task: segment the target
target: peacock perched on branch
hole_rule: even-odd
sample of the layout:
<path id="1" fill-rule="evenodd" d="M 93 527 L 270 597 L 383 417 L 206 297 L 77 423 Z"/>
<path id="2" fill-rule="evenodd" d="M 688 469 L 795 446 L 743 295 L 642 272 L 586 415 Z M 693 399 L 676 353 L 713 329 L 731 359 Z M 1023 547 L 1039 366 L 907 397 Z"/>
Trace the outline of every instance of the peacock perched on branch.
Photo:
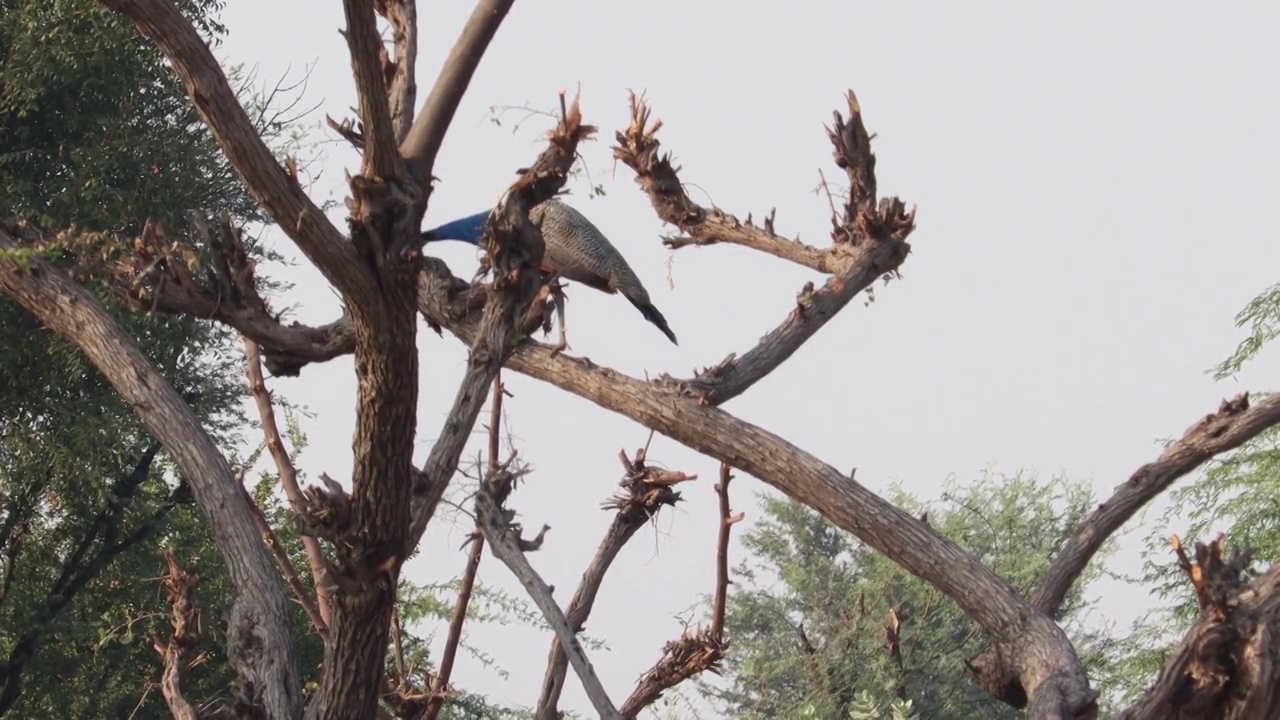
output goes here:
<path id="1" fill-rule="evenodd" d="M 548 200 L 533 207 L 529 213 L 530 221 L 540 229 L 545 243 L 542 272 L 557 273 L 565 279 L 578 282 L 607 294 L 620 293 L 636 307 L 647 320 L 659 328 L 673 344 L 679 345 L 664 317 L 652 303 L 644 286 L 618 250 L 612 245 L 602 232 L 577 210 L 558 200 Z M 423 242 L 450 240 L 466 242 L 478 246 L 490 211 L 486 211 L 455 220 L 421 233 Z M 560 347 L 566 347 L 563 308 L 560 307 Z"/>

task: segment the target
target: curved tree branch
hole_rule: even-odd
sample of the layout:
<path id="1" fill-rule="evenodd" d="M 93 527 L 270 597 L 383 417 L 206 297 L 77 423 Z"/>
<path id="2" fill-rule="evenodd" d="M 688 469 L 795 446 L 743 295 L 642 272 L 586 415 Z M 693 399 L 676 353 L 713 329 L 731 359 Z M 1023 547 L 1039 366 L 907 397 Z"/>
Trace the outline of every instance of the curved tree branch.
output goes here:
<path id="1" fill-rule="evenodd" d="M 1033 606 L 1047 614 L 1055 614 L 1067 593 L 1102 544 L 1146 504 L 1167 489 L 1176 481 L 1215 456 L 1237 448 L 1271 427 L 1280 424 L 1280 394 L 1269 395 L 1251 407 L 1246 392 L 1230 400 L 1222 402 L 1217 412 L 1204 417 L 1188 429 L 1180 439 L 1168 446 L 1158 459 L 1141 467 L 1105 502 L 1079 524 L 1050 564 L 1044 579 L 1031 596 Z"/>
<path id="2" fill-rule="evenodd" d="M 227 568 L 234 591 L 227 630 L 227 655 L 239 678 L 246 700 L 271 720 L 294 720 L 299 714 L 300 696 L 285 588 L 264 545 L 259 540 L 253 518 L 230 467 L 189 407 L 95 298 L 59 270 L 40 259 L 21 264 L 0 252 L 0 288 L 60 336 L 77 345 L 169 452 L 191 486 Z M 0 228 L 0 251 L 12 248 L 18 243 Z M 276 648 L 270 656 L 258 651 L 263 647 Z"/>

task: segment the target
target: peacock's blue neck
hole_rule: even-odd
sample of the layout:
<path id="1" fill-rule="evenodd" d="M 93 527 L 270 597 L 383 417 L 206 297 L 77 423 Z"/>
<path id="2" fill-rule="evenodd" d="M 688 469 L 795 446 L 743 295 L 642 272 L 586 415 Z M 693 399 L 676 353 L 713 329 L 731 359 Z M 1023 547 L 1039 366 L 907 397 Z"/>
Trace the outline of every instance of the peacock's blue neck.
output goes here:
<path id="1" fill-rule="evenodd" d="M 425 231 L 421 234 L 425 242 L 448 240 L 460 241 L 475 245 L 478 245 L 482 236 L 484 226 L 491 212 L 487 210 L 482 212 L 446 223 L 430 230 Z"/>

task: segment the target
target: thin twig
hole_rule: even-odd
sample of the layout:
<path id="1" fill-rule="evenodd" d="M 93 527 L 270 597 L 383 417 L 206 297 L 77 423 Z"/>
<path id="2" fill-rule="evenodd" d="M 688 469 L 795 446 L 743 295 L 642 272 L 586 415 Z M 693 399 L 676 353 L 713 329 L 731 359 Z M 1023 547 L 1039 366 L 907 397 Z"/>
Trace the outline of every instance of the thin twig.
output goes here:
<path id="1" fill-rule="evenodd" d="M 424 717 L 425 720 L 435 720 L 443 706 L 446 691 L 456 657 L 484 546 L 484 536 L 477 525 L 477 531 L 474 535 L 452 615 L 446 644 L 440 660 L 439 668 Z M 493 479 L 500 471 L 499 455 L 500 449 L 499 434 L 502 418 L 502 406 L 504 390 L 500 372 L 494 377 L 488 438 L 487 478 Z"/>
<path id="2" fill-rule="evenodd" d="M 249 388 L 256 402 L 267 447 L 275 462 L 279 479 L 289 504 L 295 513 L 300 514 L 306 505 L 302 490 L 298 484 L 296 469 L 283 442 L 275 417 L 271 396 L 265 385 L 261 364 L 261 355 L 259 345 L 249 338 L 242 336 L 245 353 L 246 373 Z M 299 535 L 308 559 L 321 624 L 316 627 L 323 635 L 327 635 L 327 629 L 331 619 L 331 598 L 324 554 L 317 538 L 304 528 Z"/>
<path id="3" fill-rule="evenodd" d="M 313 602 L 298 574 L 288 553 L 263 512 L 246 489 L 241 485 L 245 500 L 249 506 L 261 538 L 271 553 L 286 583 L 293 592 L 297 601 L 303 608 L 316 631 L 323 638 L 328 639 L 328 623 L 322 616 L 315 602 Z"/>

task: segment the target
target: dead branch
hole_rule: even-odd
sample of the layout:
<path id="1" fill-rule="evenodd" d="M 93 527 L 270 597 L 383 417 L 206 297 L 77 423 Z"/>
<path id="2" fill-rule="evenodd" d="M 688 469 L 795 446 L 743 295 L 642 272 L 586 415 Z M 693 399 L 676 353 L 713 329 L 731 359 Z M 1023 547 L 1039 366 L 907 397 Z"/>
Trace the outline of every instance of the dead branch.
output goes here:
<path id="1" fill-rule="evenodd" d="M 1276 565 L 1250 585 L 1245 576 L 1252 554 L 1238 548 L 1227 554 L 1222 536 L 1209 544 L 1196 543 L 1194 563 L 1189 559 L 1175 535 L 1172 542 L 1180 564 L 1187 573 L 1200 602 L 1201 613 L 1141 699 L 1119 716 L 1123 720 L 1240 720 L 1280 717 L 1280 610 L 1280 565 Z"/>
<path id="2" fill-rule="evenodd" d="M 774 234 L 772 213 L 762 229 L 717 210 L 709 210 L 697 205 L 686 195 L 668 154 L 661 154 L 656 134 L 662 121 L 650 122 L 650 110 L 644 100 L 631 93 L 631 123 L 625 132 L 618 132 L 614 155 L 636 172 L 636 182 L 646 191 L 660 219 L 679 227 L 699 244 L 726 242 L 743 245 L 831 274 L 820 289 L 808 282 L 797 297 L 797 304 L 783 322 L 761 339 L 757 346 L 740 356 L 732 353 L 716 366 L 704 369 L 688 380 L 665 379 L 705 403 L 719 405 L 741 394 L 781 365 L 857 295 L 881 277 L 896 272 L 911 250 L 906 240 L 914 229 L 915 210 L 908 213 L 899 198 L 883 198 L 877 204 L 873 154 L 858 102 L 852 91 L 847 91 L 848 120 L 835 111 L 835 123 L 828 131 L 837 165 L 847 172 L 851 188 L 842 219 L 833 218 L 832 246 L 823 251 Z"/>
<path id="3" fill-rule="evenodd" d="M 167 644 L 158 637 L 153 637 L 153 648 L 163 661 L 163 670 L 160 686 L 162 695 L 171 713 L 176 720 L 198 720 L 199 714 L 196 709 L 184 696 L 180 687 L 185 671 L 202 661 L 194 652 L 200 640 L 201 617 L 200 608 L 194 598 L 194 591 L 199 581 L 199 575 L 188 575 L 181 567 L 172 550 L 165 550 L 163 554 L 166 570 L 162 580 L 162 586 L 167 600 L 172 610 L 172 630 Z"/>
<path id="4" fill-rule="evenodd" d="M 1246 392 L 1230 400 L 1224 400 L 1216 413 L 1209 414 L 1190 427 L 1179 440 L 1170 444 L 1156 460 L 1137 469 L 1125 483 L 1118 487 L 1110 499 L 1100 505 L 1075 528 L 1046 571 L 1044 579 L 1030 597 L 1033 606 L 1040 612 L 1050 616 L 1056 613 L 1066 594 L 1101 546 L 1137 512 L 1175 482 L 1215 456 L 1238 447 L 1280 422 L 1280 395 L 1269 395 L 1251 407 Z M 989 651 L 967 661 L 977 683 L 994 696 L 1015 707 L 1023 707 L 1026 702 L 1025 692 L 1007 666 L 1002 665 Z"/>
<path id="5" fill-rule="evenodd" d="M 477 4 L 444 64 L 434 85 L 400 149 L 412 173 L 425 190 L 430 186 L 435 159 L 455 112 L 489 44 L 513 4 L 514 0 L 480 0 Z"/>
<path id="6" fill-rule="evenodd" d="M 774 230 L 774 212 L 767 216 L 762 228 L 753 224 L 749 216 L 746 222 L 714 208 L 710 209 L 700 206 L 689 197 L 678 175 L 679 169 L 673 166 L 670 153 L 663 153 L 656 135 L 663 125 L 661 120 L 650 121 L 651 111 L 644 97 L 630 92 L 631 122 L 626 130 L 616 133 L 617 145 L 612 148 L 614 157 L 630 167 L 636 174 L 635 181 L 650 199 L 660 219 L 680 229 L 688 236 L 664 239 L 664 244 L 673 249 L 689 246 L 703 246 L 725 243 L 744 246 L 799 264 L 825 274 L 832 274 L 842 269 L 842 257 L 834 250 L 820 249 L 777 235 Z"/>
<path id="7" fill-rule="evenodd" d="M 386 180 L 394 179 L 403 174 L 402 159 L 399 155 L 389 107 L 388 83 L 384 73 L 385 48 L 378 33 L 373 3 L 366 0 L 344 0 L 343 5 L 348 27 L 343 34 L 348 44 L 358 97 L 359 115 L 364 125 L 363 174 Z"/>
<path id="8" fill-rule="evenodd" d="M 571 631 L 576 635 L 582 632 L 593 608 L 594 602 L 609 568 L 626 543 L 664 506 L 673 506 L 681 500 L 681 494 L 671 487 L 678 482 L 695 480 L 697 476 L 651 468 L 646 464 L 647 448 L 640 448 L 632 461 L 620 450 L 619 458 L 624 468 L 624 476 L 619 485 L 624 489 L 604 504 L 605 509 L 617 510 L 611 524 L 583 575 L 566 611 L 566 617 Z M 559 717 L 558 704 L 568 667 L 568 658 L 558 638 L 552 641 L 542 687 L 534 716 L 540 720 L 554 720 Z"/>
<path id="9" fill-rule="evenodd" d="M 239 679 L 246 702 L 256 706 L 267 719 L 293 720 L 300 712 L 300 697 L 288 607 L 283 585 L 265 547 L 258 538 L 253 518 L 231 469 L 190 408 L 104 308 L 87 290 L 43 260 L 32 260 L 22 265 L 0 252 L 0 288 L 49 328 L 80 349 L 173 457 L 199 505 L 227 567 L 233 591 L 227 626 L 227 656 Z M 17 240 L 0 227 L 0 251 L 19 246 Z M 264 646 L 275 648 L 270 656 L 257 651 Z"/>
<path id="10" fill-rule="evenodd" d="M 438 668 L 438 673 L 432 688 L 433 697 L 429 700 L 425 714 L 425 720 L 435 720 L 443 706 L 443 693 L 447 688 L 461 639 L 461 635 L 484 547 L 484 536 L 477 524 L 452 615 L 445 645 Z M 501 471 L 499 456 L 500 429 L 502 420 L 502 403 L 504 391 L 500 373 L 494 377 L 491 399 L 491 409 L 488 432 L 488 448 L 486 485 L 491 484 Z"/>
<path id="11" fill-rule="evenodd" d="M 170 0 L 101 0 L 103 5 L 130 18 L 142 34 L 154 42 L 168 59 L 200 115 L 256 200 L 332 284 L 348 297 L 373 297 L 379 293 L 372 273 L 358 260 L 353 247 L 307 195 L 296 180 L 282 168 L 260 137 L 208 46 Z"/>
<path id="12" fill-rule="evenodd" d="M 257 343 L 243 336 L 247 382 L 258 409 L 266 444 L 275 462 L 280 483 L 295 514 L 300 514 L 306 502 L 297 480 L 297 473 L 279 431 L 275 418 L 272 400 L 262 374 L 260 353 Z M 307 555 L 316 595 L 319 623 L 313 622 L 322 635 L 326 635 L 331 618 L 330 584 L 327 578 L 326 564 L 322 549 L 316 537 L 304 529 L 301 535 L 301 541 Z M 308 601 L 303 599 L 303 592 L 298 599 L 308 608 Z M 258 509 L 250 497 L 251 508 Z M 295 595 L 299 595 L 299 588 L 294 588 Z"/>
<path id="13" fill-rule="evenodd" d="M 518 537 L 509 530 L 505 514 L 495 503 L 486 490 L 482 489 L 477 496 L 475 505 L 477 520 L 493 554 L 505 564 L 520 581 L 542 613 L 563 647 L 599 717 L 614 720 L 622 718 L 603 688 L 586 654 L 563 613 L 552 596 L 552 590 L 531 566 L 518 544 Z"/>
<path id="14" fill-rule="evenodd" d="M 622 708 L 622 715 L 630 720 L 636 718 L 641 710 L 657 701 L 663 693 L 689 678 L 706 671 L 719 672 L 719 663 L 729 644 L 724 638 L 724 627 L 728 583 L 728 550 L 731 526 L 744 518 L 743 513 L 731 514 L 728 487 L 732 478 L 730 465 L 721 462 L 720 481 L 715 487 L 719 500 L 719 526 L 716 556 L 716 582 L 710 626 L 691 632 L 685 632 L 678 640 L 665 644 L 660 661 L 645 674 Z"/>

